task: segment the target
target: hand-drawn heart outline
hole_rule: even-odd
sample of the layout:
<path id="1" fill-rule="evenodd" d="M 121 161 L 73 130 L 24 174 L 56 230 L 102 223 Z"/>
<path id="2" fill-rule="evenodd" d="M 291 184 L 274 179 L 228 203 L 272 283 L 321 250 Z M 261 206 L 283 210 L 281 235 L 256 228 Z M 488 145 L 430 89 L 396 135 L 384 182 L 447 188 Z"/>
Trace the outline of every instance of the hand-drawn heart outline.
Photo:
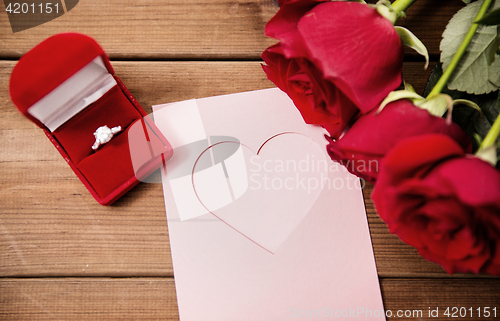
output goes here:
<path id="1" fill-rule="evenodd" d="M 206 211 L 237 232 L 258 246 L 270 253 L 274 255 L 274 253 L 260 244 L 244 233 L 216 214 L 205 205 L 199 196 L 195 184 L 194 179 L 194 175 L 196 171 L 196 166 L 198 162 L 205 152 L 216 146 L 221 144 L 228 143 L 238 144 L 245 147 L 249 150 L 253 152 L 253 149 L 246 145 L 240 142 L 230 141 L 221 141 L 216 143 L 209 146 L 203 150 L 197 158 L 193 165 L 191 176 L 191 181 L 195 195 L 199 202 L 204 207 Z M 282 132 L 271 137 L 264 141 L 258 149 L 255 155 L 260 156 L 261 151 L 264 146 L 277 137 L 288 134 L 296 134 L 304 137 L 314 142 L 310 137 L 301 133 L 297 132 Z M 311 205 L 311 206 L 316 202 L 319 195 L 319 192 Z"/>

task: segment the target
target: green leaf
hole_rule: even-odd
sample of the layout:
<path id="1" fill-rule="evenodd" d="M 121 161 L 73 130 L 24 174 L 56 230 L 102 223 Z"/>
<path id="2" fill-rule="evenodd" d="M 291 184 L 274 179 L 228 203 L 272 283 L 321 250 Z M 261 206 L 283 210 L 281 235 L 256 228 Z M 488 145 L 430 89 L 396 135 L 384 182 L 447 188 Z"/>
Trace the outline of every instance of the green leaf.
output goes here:
<path id="1" fill-rule="evenodd" d="M 496 153 L 495 146 L 490 146 L 486 148 L 480 150 L 474 155 L 477 157 L 481 159 L 486 162 L 490 163 L 492 166 L 496 166 L 498 158 Z"/>
<path id="2" fill-rule="evenodd" d="M 382 101 L 376 113 L 380 113 L 389 103 L 399 100 L 404 99 L 409 99 L 414 103 L 417 101 L 422 101 L 426 100 L 424 98 L 413 91 L 405 89 L 406 90 L 401 90 L 390 92 L 386 98 Z"/>
<path id="3" fill-rule="evenodd" d="M 407 29 L 403 27 L 398 26 L 394 26 L 404 45 L 405 45 L 415 50 L 416 52 L 425 57 L 426 61 L 424 68 L 427 69 L 429 62 L 429 55 L 427 50 L 425 46 L 412 32 Z"/>
<path id="4" fill-rule="evenodd" d="M 497 26 L 497 36 L 494 41 L 492 41 L 490 45 L 486 48 L 485 53 L 488 65 L 490 65 L 494 62 L 496 58 L 497 52 L 500 46 L 500 37 L 498 36 L 499 34 L 499 26 Z"/>
<path id="5" fill-rule="evenodd" d="M 404 82 L 404 90 L 407 90 L 414 93 L 417 93 L 413 86 L 411 84 Z"/>
<path id="6" fill-rule="evenodd" d="M 451 110 L 453 106 L 453 102 L 451 97 L 446 94 L 439 94 L 435 96 L 426 99 L 416 93 L 411 85 L 405 83 L 405 89 L 391 92 L 388 95 L 381 103 L 376 113 L 380 113 L 389 103 L 399 100 L 403 99 L 407 99 L 411 100 L 414 105 L 419 108 L 427 110 L 430 114 L 436 116 L 441 117 L 447 110 Z"/>
<path id="7" fill-rule="evenodd" d="M 448 88 L 463 91 L 474 94 L 482 94 L 491 92 L 499 88 L 495 84 L 500 84 L 500 59 L 496 59 L 490 64 L 487 62 L 499 56 L 495 53 L 491 58 L 491 52 L 488 48 L 497 41 L 498 35 L 496 26 L 479 26 L 477 32 L 467 50 L 464 56 L 461 60 L 448 84 Z M 446 69 L 460 46 L 476 16 L 483 1 L 478 1 L 468 5 L 457 12 L 449 22 L 444 32 L 440 47 L 441 51 L 441 60 L 443 63 L 443 68 Z M 494 3 L 494 9 L 500 8 L 500 0 Z M 488 54 L 490 54 L 490 58 L 488 60 Z"/>
<path id="8" fill-rule="evenodd" d="M 429 97 L 423 101 L 415 102 L 415 105 L 423 109 L 427 110 L 430 114 L 438 117 L 442 117 L 447 111 L 451 111 L 453 106 L 453 100 L 449 95 L 440 93 L 440 94 L 436 95 L 432 97 Z"/>
<path id="9" fill-rule="evenodd" d="M 399 14 L 395 12 L 391 5 L 390 1 L 386 0 L 381 0 L 379 1 L 378 1 L 375 7 L 377 11 L 379 14 L 387 19 L 394 25 L 399 18 Z"/>
<path id="10" fill-rule="evenodd" d="M 488 13 L 481 19 L 478 21 L 475 22 L 482 25 L 484 25 L 491 26 L 500 24 L 500 9 L 495 9 Z"/>
<path id="11" fill-rule="evenodd" d="M 473 138 L 477 144 L 479 146 L 480 146 L 482 142 L 482 137 L 478 134 L 476 132 Z"/>
<path id="12" fill-rule="evenodd" d="M 477 95 L 469 94 L 454 90 L 444 89 L 443 92 L 449 95 L 455 100 L 468 100 L 478 105 L 481 110 L 480 112 L 473 108 L 458 106 L 454 107 L 452 114 L 452 120 L 464 130 L 471 138 L 473 145 L 473 150 L 476 151 L 491 127 L 500 111 L 498 105 L 499 93 L 495 92 L 487 94 Z M 428 95 L 443 73 L 441 64 L 437 64 L 432 71 L 424 92 L 424 96 Z M 500 148 L 497 148 L 498 155 L 500 155 Z"/>
<path id="13" fill-rule="evenodd" d="M 461 105 L 469 107 L 475 109 L 480 112 L 482 112 L 480 108 L 476 103 L 466 99 L 457 99 L 452 101 L 454 106 L 459 106 Z"/>

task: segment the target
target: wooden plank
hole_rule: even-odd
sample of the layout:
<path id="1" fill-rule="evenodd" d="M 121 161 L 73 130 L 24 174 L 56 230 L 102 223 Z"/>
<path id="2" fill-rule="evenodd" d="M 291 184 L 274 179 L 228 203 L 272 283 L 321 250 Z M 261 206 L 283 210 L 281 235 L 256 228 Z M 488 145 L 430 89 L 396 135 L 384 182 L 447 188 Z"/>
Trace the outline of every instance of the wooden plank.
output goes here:
<path id="1" fill-rule="evenodd" d="M 0 279 L 0 320 L 7 320 L 146 320 L 179 320 L 174 283 L 172 278 L 163 279 L 147 278 L 117 279 L 99 278 L 44 278 L 40 279 Z"/>
<path id="2" fill-rule="evenodd" d="M 158 319 L 167 320 L 178 320 L 178 315 L 175 292 L 174 280 L 170 278 L 43 278 L 39 279 L 0 279 L 0 320 L 67 320 L 71 319 L 86 320 L 121 320 L 126 319 L 135 320 L 139 319 L 144 320 Z M 492 320 L 495 318 L 478 318 L 478 307 L 483 314 L 485 306 L 490 308 L 490 314 L 496 306 L 497 319 L 500 315 L 500 294 L 498 290 L 500 286 L 500 280 L 463 279 L 459 280 L 423 279 L 381 279 L 381 286 L 386 314 L 405 314 L 410 316 L 403 319 L 418 320 L 450 320 L 444 314 L 447 307 L 465 308 L 468 316 L 462 319 L 473 320 Z M 353 310 L 356 317 L 360 318 L 377 312 L 369 311 L 363 307 L 346 307 Z M 336 306 L 333 301 L 331 305 L 325 308 L 330 317 L 335 318 L 335 313 L 346 308 Z M 437 308 L 439 317 L 429 318 L 429 307 L 432 312 Z M 325 307 L 300 307 L 301 311 L 322 309 Z M 470 308 L 474 317 L 470 317 Z M 399 318 L 387 318 L 391 320 Z"/>
<path id="3" fill-rule="evenodd" d="M 92 198 L 39 128 L 19 114 L 8 98 L 8 79 L 15 62 L 0 61 L 0 163 L 0 267 L 0 276 L 173 276 L 161 184 L 140 184 L 110 208 L 100 206 Z M 262 71 L 259 62 L 113 62 L 116 72 L 147 111 L 151 112 L 151 105 L 187 99 L 272 87 Z M 378 269 L 381 276 L 447 276 L 439 266 L 421 258 L 415 250 L 401 242 L 396 236 L 389 234 L 385 225 L 378 217 L 369 196 L 371 190 L 368 186 L 365 192 L 367 210 Z M 429 70 L 424 71 L 422 63 L 406 63 L 404 73 L 418 91 L 422 90 Z"/>
<path id="4" fill-rule="evenodd" d="M 267 78 L 261 67 L 264 62 L 193 62 L 189 61 L 183 62 L 132 62 L 112 61 L 116 73 L 138 100 L 147 112 L 151 112 L 152 105 L 194 98 L 200 98 L 215 95 L 220 95 L 245 91 L 275 87 Z M 0 128 L 5 128 L 14 121 L 17 128 L 37 128 L 27 121 L 19 122 L 19 114 L 10 102 L 8 91 L 10 75 L 16 61 L 0 61 L 0 111 L 2 115 L 0 122 Z M 403 67 L 403 76 L 406 82 L 410 83 L 418 93 L 422 93 L 430 73 L 435 63 L 431 63 L 430 67 L 425 71 L 423 62 L 404 62 Z"/>
<path id="5" fill-rule="evenodd" d="M 147 0 L 128 1 L 118 0 L 88 0 L 80 2 L 70 11 L 57 19 L 24 31 L 13 33 L 6 14 L 0 15 L 0 58 L 16 59 L 44 39 L 56 33 L 71 31 L 85 33 L 95 38 L 113 59 L 258 59 L 263 50 L 276 41 L 264 36 L 264 26 L 279 8 L 272 0 L 202 0 L 190 1 L 168 0 L 163 1 Z M 463 5 L 461 1 L 451 0 L 418 0 L 407 12 L 408 16 L 407 20 L 401 19 L 398 23 L 412 30 L 425 44 L 432 55 L 437 55 L 442 32 L 448 20 Z M 4 10 L 3 2 L 0 11 Z M 406 51 L 413 54 L 412 50 Z"/>
<path id="6" fill-rule="evenodd" d="M 145 59 L 156 58 L 211 58 L 215 59 L 228 57 L 249 58 L 260 57 L 260 52 L 275 41 L 265 38 L 263 31 L 265 24 L 279 8 L 270 0 L 257 0 L 245 1 L 223 0 L 219 1 L 207 0 L 186 1 L 172 0 L 163 1 L 147 0 L 130 1 L 114 0 L 103 1 L 99 0 L 81 1 L 68 13 L 48 23 L 14 34 L 11 29 L 6 14 L 0 15 L 0 57 L 18 57 L 42 40 L 55 33 L 71 31 L 85 33 L 95 38 L 105 49 L 110 56 L 116 59 L 141 58 Z M 0 7 L 4 11 L 3 3 Z"/>
<path id="7" fill-rule="evenodd" d="M 448 311 L 454 312 L 453 307 L 462 308 L 462 314 L 466 308 L 468 315 L 463 314 L 461 318 L 459 312 L 454 318 L 473 320 L 497 320 L 500 316 L 500 293 L 498 289 L 500 285 L 500 279 L 480 280 L 482 279 L 453 279 L 449 280 L 445 279 L 413 279 L 381 279 L 381 287 L 386 313 L 389 309 L 395 317 L 387 319 L 390 320 L 402 319 L 402 317 L 397 318 L 398 311 L 402 310 L 401 315 L 404 315 L 403 319 L 423 320 L 449 320 L 454 317 L 444 315 L 447 307 L 452 308 Z M 483 313 L 485 307 L 490 307 L 490 311 L 496 306 L 496 318 L 490 317 L 487 319 Z M 434 318 L 432 313 L 429 318 L 429 308 L 433 311 L 438 309 L 438 317 Z M 478 317 L 478 313 L 477 308 L 481 308 L 481 317 Z M 412 315 L 408 318 L 409 312 L 410 310 Z M 418 314 L 418 310 L 422 311 L 421 315 Z M 469 308 L 473 309 L 471 318 L 471 312 Z"/>

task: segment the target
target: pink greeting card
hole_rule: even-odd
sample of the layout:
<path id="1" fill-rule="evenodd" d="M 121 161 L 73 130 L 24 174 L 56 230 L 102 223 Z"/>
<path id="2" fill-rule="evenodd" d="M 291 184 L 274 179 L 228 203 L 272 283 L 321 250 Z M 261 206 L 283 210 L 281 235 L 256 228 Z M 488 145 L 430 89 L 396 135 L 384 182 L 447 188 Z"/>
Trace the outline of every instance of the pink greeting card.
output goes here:
<path id="1" fill-rule="evenodd" d="M 155 123 L 174 148 L 174 157 L 163 167 L 162 177 L 177 296 L 181 321 L 224 320 L 287 320 L 355 317 L 359 320 L 385 320 L 383 306 L 364 205 L 360 181 L 341 166 L 328 159 L 323 129 L 305 123 L 289 98 L 277 88 L 153 106 Z"/>

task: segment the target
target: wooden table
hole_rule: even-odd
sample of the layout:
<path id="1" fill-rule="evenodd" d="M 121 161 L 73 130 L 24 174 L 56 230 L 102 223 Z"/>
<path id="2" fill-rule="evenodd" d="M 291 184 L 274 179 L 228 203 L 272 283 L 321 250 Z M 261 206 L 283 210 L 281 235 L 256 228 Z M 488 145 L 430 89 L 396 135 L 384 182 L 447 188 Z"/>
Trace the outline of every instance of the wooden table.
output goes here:
<path id="1" fill-rule="evenodd" d="M 111 207 L 103 207 L 96 203 L 40 129 L 22 116 L 14 107 L 8 95 L 8 83 L 11 72 L 19 57 L 45 38 L 58 32 L 73 31 L 85 33 L 95 38 L 111 57 L 116 73 L 149 113 L 153 104 L 273 87 L 261 69 L 260 53 L 275 41 L 264 36 L 264 25 L 279 8 L 270 0 L 134 0 L 81 0 L 75 8 L 57 19 L 34 28 L 16 33 L 12 33 L 5 11 L 0 16 L 0 320 L 26 319 L 95 320 L 150 319 L 179 320 L 161 184 L 140 184 Z M 439 308 L 439 320 L 449 319 L 442 314 L 447 307 L 496 307 L 500 318 L 500 279 L 482 275 L 460 274 L 450 276 L 439 266 L 421 258 L 415 249 L 406 245 L 393 235 L 379 218 L 369 197 L 372 189 L 369 185 L 364 191 L 367 213 L 385 308 L 393 310 L 424 310 Z M 409 18 L 399 23 L 411 29 L 428 47 L 433 62 L 429 70 L 424 70 L 422 60 L 407 50 L 404 72 L 406 80 L 421 93 L 432 67 L 439 58 L 439 41 L 447 21 L 463 4 L 458 0 L 419 0 L 407 12 Z"/>

